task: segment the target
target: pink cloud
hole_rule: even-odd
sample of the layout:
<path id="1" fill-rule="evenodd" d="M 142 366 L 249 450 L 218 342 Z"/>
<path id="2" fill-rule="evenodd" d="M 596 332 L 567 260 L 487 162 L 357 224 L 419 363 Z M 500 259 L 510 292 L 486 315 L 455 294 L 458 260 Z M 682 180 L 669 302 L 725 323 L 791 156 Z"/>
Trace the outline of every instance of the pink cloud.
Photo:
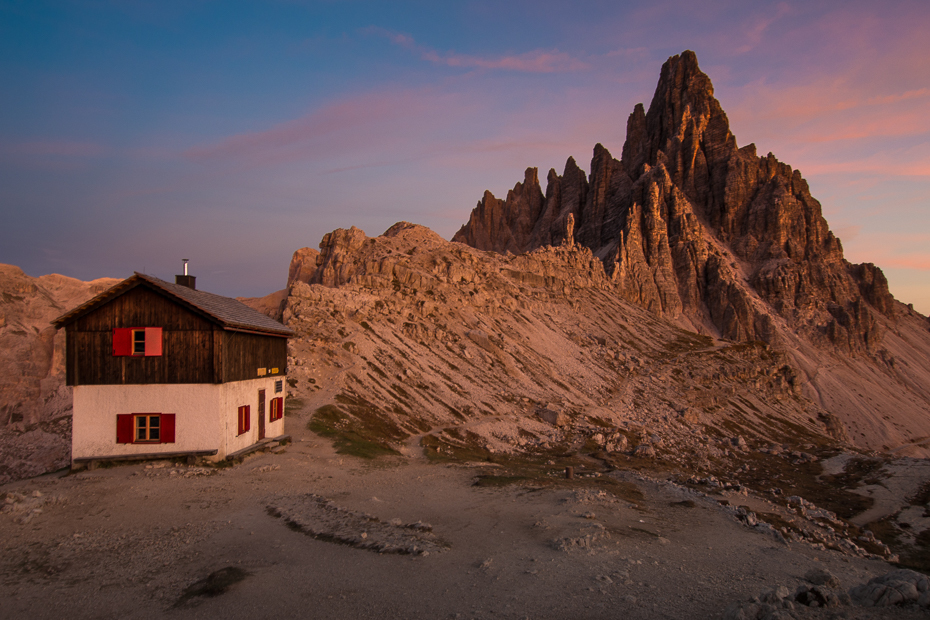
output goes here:
<path id="1" fill-rule="evenodd" d="M 846 5 L 798 23 L 782 34 L 786 42 L 797 49 L 796 56 L 785 58 L 785 63 L 793 68 L 780 79 L 760 80 L 734 88 L 723 85 L 719 93 L 737 99 L 736 105 L 725 101 L 724 105 L 734 122 L 752 126 L 756 135 L 775 137 L 795 143 L 834 142 L 893 137 L 912 137 L 930 132 L 930 116 L 925 113 L 930 97 L 930 66 L 925 62 L 930 50 L 930 41 L 925 34 L 930 25 L 930 15 L 924 10 L 907 10 L 916 6 L 901 8 L 893 14 L 873 6 Z M 808 57 L 813 40 L 817 42 L 818 54 L 812 61 Z"/>
<path id="2" fill-rule="evenodd" d="M 870 231 L 868 234 L 856 237 L 846 250 L 847 258 L 856 262 L 864 260 L 875 263 L 881 267 L 913 269 L 923 271 L 930 271 L 930 253 L 923 248 L 930 247 L 930 233 L 922 232 L 894 232 Z"/>
<path id="3" fill-rule="evenodd" d="M 883 260 L 883 264 L 889 267 L 894 267 L 918 270 L 923 271 L 930 271 L 930 254 L 914 254 L 900 257 L 890 257 Z"/>
<path id="4" fill-rule="evenodd" d="M 793 13 L 792 9 L 788 4 L 783 2 L 778 4 L 774 15 L 756 18 L 746 31 L 744 35 L 746 43 L 736 48 L 735 53 L 740 54 L 746 53 L 758 47 L 762 43 L 766 33 L 772 25 L 781 19 Z"/>
<path id="5" fill-rule="evenodd" d="M 434 64 L 452 67 L 497 70 L 504 70 L 534 73 L 554 73 L 586 70 L 590 67 L 588 63 L 559 50 L 533 50 L 522 54 L 487 57 L 454 53 L 455 52 L 441 53 L 434 49 L 418 44 L 411 36 L 371 27 L 368 31 L 388 38 L 392 43 L 418 54 L 421 58 Z"/>
<path id="6" fill-rule="evenodd" d="M 930 162 L 884 161 L 877 161 L 873 157 L 854 161 L 809 163 L 803 166 L 803 173 L 812 175 L 817 174 L 866 174 L 895 176 L 930 177 Z"/>
<path id="7" fill-rule="evenodd" d="M 215 143 L 190 148 L 184 154 L 188 159 L 202 161 L 235 159 L 263 164 L 274 164 L 294 161 L 328 159 L 350 150 L 367 149 L 380 143 L 395 141 L 409 142 L 418 133 L 414 121 L 431 106 L 446 110 L 458 108 L 453 96 L 441 95 L 423 90 L 393 92 L 373 92 L 339 100 L 301 118 L 276 125 L 268 129 L 235 135 Z M 405 137 L 403 129 L 409 131 Z"/>

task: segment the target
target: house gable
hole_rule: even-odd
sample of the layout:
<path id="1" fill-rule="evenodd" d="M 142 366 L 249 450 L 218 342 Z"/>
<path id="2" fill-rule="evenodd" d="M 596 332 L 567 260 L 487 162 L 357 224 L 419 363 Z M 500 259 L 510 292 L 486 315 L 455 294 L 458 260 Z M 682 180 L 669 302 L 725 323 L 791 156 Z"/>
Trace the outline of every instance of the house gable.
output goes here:
<path id="1" fill-rule="evenodd" d="M 288 328 L 254 311 L 235 300 L 179 287 L 148 276 L 136 275 L 59 318 L 55 324 L 66 329 L 67 385 L 218 383 L 246 380 L 273 374 L 286 374 Z M 146 341 L 144 354 L 134 354 L 124 344 L 131 334 L 143 331 L 139 338 Z M 148 342 L 156 332 L 160 337 Z"/>

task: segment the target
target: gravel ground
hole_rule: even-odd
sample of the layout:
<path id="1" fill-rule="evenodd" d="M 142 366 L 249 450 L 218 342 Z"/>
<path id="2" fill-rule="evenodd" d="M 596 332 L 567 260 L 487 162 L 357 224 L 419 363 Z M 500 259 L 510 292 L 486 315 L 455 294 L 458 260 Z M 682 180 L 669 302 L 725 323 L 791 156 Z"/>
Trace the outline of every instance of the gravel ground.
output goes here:
<path id="1" fill-rule="evenodd" d="M 494 473 L 494 466 L 436 465 L 416 458 L 369 462 L 336 454 L 328 443 L 299 429 L 285 452 L 259 454 L 232 468 L 197 467 L 168 463 L 132 464 L 66 475 L 50 475 L 0 486 L 0 597 L 2 618 L 226 618 L 722 618 L 727 608 L 782 585 L 793 593 L 815 569 L 830 571 L 845 592 L 894 569 L 880 560 L 857 558 L 785 540 L 745 524 L 717 502 L 686 489 L 623 471 L 612 475 L 611 485 L 589 477 L 553 486 L 529 483 L 475 487 L 477 475 Z M 844 605 L 823 609 L 795 606 L 795 618 L 927 618 L 928 612 L 915 606 L 881 609 Z"/>

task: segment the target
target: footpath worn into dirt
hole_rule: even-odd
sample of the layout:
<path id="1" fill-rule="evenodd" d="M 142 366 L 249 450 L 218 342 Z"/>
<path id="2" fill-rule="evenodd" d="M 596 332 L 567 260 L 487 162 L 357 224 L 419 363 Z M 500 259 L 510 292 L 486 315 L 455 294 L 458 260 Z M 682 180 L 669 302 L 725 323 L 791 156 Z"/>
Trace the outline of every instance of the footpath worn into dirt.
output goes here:
<path id="1" fill-rule="evenodd" d="M 328 443 L 299 428 L 283 453 L 261 453 L 232 468 L 198 467 L 167 462 L 130 464 L 65 475 L 52 475 L 0 486 L 9 508 L 0 514 L 0 618 L 153 618 L 686 618 L 723 617 L 726 607 L 782 585 L 793 591 L 814 568 L 828 570 L 848 589 L 894 568 L 880 560 L 855 558 L 793 542 L 746 525 L 716 501 L 685 489 L 627 472 L 546 484 L 495 484 L 494 465 L 434 464 L 418 459 L 366 461 L 336 454 Z M 838 610 L 798 608 L 799 617 L 927 618 L 917 606 L 880 610 L 847 606 Z"/>

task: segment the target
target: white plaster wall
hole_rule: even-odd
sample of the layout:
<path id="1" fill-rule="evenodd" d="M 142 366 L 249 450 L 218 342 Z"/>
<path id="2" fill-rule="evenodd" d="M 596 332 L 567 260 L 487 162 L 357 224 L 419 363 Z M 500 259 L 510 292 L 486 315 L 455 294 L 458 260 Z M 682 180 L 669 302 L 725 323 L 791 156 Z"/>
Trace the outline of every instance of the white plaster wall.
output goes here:
<path id="1" fill-rule="evenodd" d="M 286 397 L 286 377 L 282 375 L 272 376 L 223 384 L 224 392 L 223 400 L 225 446 L 224 455 L 236 452 L 257 442 L 259 430 L 258 417 L 258 390 L 265 389 L 265 437 L 270 438 L 284 434 L 284 418 L 270 424 L 271 399 L 277 397 Z M 238 427 L 238 408 L 245 405 L 250 405 L 251 429 L 242 435 L 237 435 Z M 275 380 L 282 380 L 283 391 L 277 394 L 273 393 Z"/>
<path id="2" fill-rule="evenodd" d="M 72 458 L 125 455 L 164 452 L 197 451 L 219 449 L 222 443 L 222 428 L 219 407 L 222 385 L 200 384 L 180 384 L 176 385 L 120 385 L 76 386 L 73 390 Z M 122 444 L 116 442 L 116 415 L 134 413 L 175 413 L 175 443 L 157 444 Z"/>
<path id="3" fill-rule="evenodd" d="M 284 434 L 284 419 L 269 423 L 271 398 L 286 397 L 286 375 L 273 376 L 223 384 L 179 384 L 76 386 L 73 391 L 72 459 L 139 454 L 218 450 L 214 460 L 220 460 L 229 454 L 248 447 L 258 441 L 258 390 L 265 389 L 266 438 Z M 175 442 L 163 444 L 122 444 L 116 442 L 116 415 L 134 413 L 175 413 Z M 238 436 L 238 408 L 248 404 L 251 408 L 251 429 Z M 274 394 L 274 380 L 282 380 L 283 392 Z"/>

